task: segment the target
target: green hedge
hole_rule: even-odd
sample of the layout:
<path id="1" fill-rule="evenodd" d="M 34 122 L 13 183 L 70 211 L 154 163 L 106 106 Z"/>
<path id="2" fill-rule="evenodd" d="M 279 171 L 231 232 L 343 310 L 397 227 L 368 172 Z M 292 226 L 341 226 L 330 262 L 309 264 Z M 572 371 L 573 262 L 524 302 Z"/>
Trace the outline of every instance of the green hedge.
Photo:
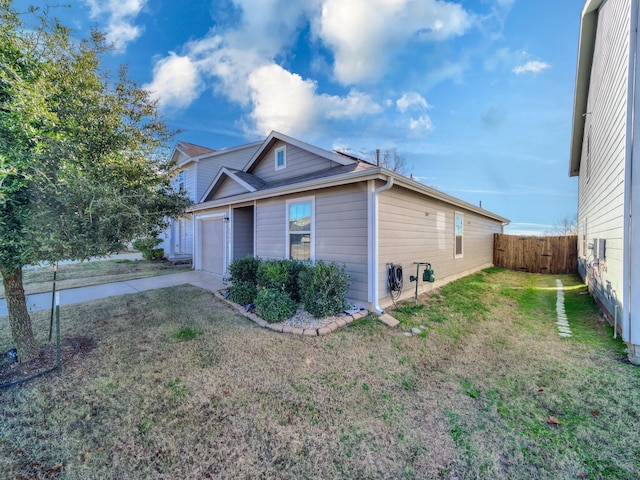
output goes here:
<path id="1" fill-rule="evenodd" d="M 346 266 L 339 267 L 335 262 L 326 265 L 323 261 L 319 261 L 311 268 L 300 273 L 299 282 L 300 296 L 306 310 L 316 318 L 320 318 L 333 315 L 337 315 L 347 307 L 346 300 L 346 296 L 349 286 L 349 277 L 345 272 Z"/>
<path id="2" fill-rule="evenodd" d="M 288 293 L 280 289 L 267 288 L 259 291 L 255 299 L 256 312 L 266 321 L 270 323 L 274 323 L 282 321 L 290 317 L 295 313 L 297 303 L 292 300 Z"/>
<path id="3" fill-rule="evenodd" d="M 339 314 L 346 306 L 346 296 L 349 286 L 349 278 L 345 271 L 345 266 L 339 266 L 334 262 L 327 264 L 320 260 L 313 266 L 305 263 L 291 260 L 264 260 L 247 256 L 233 261 L 229 268 L 230 278 L 232 282 L 230 289 L 230 300 L 243 305 L 254 303 L 260 316 L 270 322 L 282 321 L 294 314 L 297 303 L 304 302 L 304 308 L 316 318 Z"/>

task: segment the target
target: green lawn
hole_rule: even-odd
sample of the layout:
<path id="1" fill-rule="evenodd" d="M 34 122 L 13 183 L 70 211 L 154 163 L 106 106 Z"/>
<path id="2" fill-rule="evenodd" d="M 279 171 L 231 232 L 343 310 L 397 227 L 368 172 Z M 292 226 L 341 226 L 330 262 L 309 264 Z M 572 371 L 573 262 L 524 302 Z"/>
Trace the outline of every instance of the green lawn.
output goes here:
<path id="1" fill-rule="evenodd" d="M 640 477 L 640 369 L 631 365 L 577 277 L 534 275 L 491 269 L 459 280 L 390 312 L 400 320 L 402 328 L 390 329 L 374 318 L 365 318 L 322 338 L 279 334 L 256 326 L 206 291 L 188 285 L 92 302 L 62 309 L 63 335 L 94 338 L 96 347 L 80 353 L 65 365 L 62 376 L 50 375 L 19 387 L 0 391 L 0 470 L 5 478 L 352 478 L 567 478 L 630 479 Z M 566 309 L 574 336 L 566 340 L 558 337 L 555 322 L 556 277 L 565 284 Z M 48 316 L 43 312 L 33 315 L 40 340 L 48 333 Z M 9 347 L 8 322 L 0 321 L 0 351 Z M 424 334 L 406 338 L 401 331 L 423 324 Z"/>

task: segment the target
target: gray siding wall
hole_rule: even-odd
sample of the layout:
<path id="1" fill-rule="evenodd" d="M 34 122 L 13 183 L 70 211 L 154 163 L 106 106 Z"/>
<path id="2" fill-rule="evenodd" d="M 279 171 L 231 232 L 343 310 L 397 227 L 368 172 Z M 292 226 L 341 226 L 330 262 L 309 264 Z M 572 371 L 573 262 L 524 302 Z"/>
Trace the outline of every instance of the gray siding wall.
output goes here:
<path id="1" fill-rule="evenodd" d="M 219 151 L 213 156 L 201 159 L 199 162 L 197 184 L 197 196 L 198 200 L 202 197 L 221 168 L 225 167 L 233 169 L 240 170 L 245 166 L 258 148 L 258 145 L 239 149 L 228 152 Z"/>
<path id="2" fill-rule="evenodd" d="M 237 208 L 233 210 L 233 251 L 232 253 L 233 259 L 241 258 L 247 255 L 253 255 L 253 244 L 254 232 L 253 228 L 254 216 L 254 211 L 252 207 L 244 207 L 242 208 Z"/>
<path id="3" fill-rule="evenodd" d="M 491 265 L 493 260 L 493 233 L 502 233 L 502 224 L 482 216 L 418 194 L 397 186 L 380 194 L 379 201 L 379 295 L 381 307 L 391 303 L 386 283 L 388 263 L 402 264 L 404 279 L 403 297 L 412 297 L 415 291 L 415 283 L 411 283 L 409 277 L 416 274 L 415 262 L 429 262 L 436 271 L 436 283 L 432 284 L 422 282 L 420 269 L 420 292 L 426 291 L 472 272 Z M 455 259 L 455 212 L 463 214 L 463 256 Z"/>
<path id="4" fill-rule="evenodd" d="M 258 202 L 256 213 L 257 233 L 256 255 L 262 258 L 283 258 L 287 257 L 286 246 L 286 201 L 297 198 L 315 196 L 315 255 L 316 259 L 345 265 L 352 283 L 348 295 L 351 299 L 366 302 L 367 298 L 367 192 L 365 182 L 347 187 L 338 187 L 325 189 L 298 195 L 285 196 L 274 199 Z"/>
<path id="5" fill-rule="evenodd" d="M 247 193 L 247 189 L 234 180 L 227 177 L 222 183 L 215 193 L 214 199 L 216 199 Z"/>
<path id="6" fill-rule="evenodd" d="M 261 258 L 268 259 L 281 259 L 286 257 L 286 240 L 285 236 L 286 218 L 286 207 L 284 197 L 270 199 L 258 202 L 256 206 L 256 255 Z"/>
<path id="7" fill-rule="evenodd" d="M 609 0 L 602 5 L 598 17 L 598 25 L 590 84 L 579 178 L 578 228 L 579 242 L 578 249 L 580 269 L 583 276 L 590 279 L 594 293 L 613 316 L 616 297 L 619 304 L 623 299 L 624 171 L 625 157 L 629 54 L 630 13 L 631 0 Z M 593 253 L 589 246 L 595 238 L 606 238 L 606 256 L 603 264 L 593 264 Z"/>
<path id="8" fill-rule="evenodd" d="M 260 162 L 254 166 L 251 172 L 266 182 L 291 178 L 327 169 L 337 165 L 336 163 L 291 145 L 286 145 L 286 168 L 275 171 L 275 150 L 286 143 L 278 142 L 275 146 L 267 151 Z"/>
<path id="9" fill-rule="evenodd" d="M 322 260 L 326 262 L 335 262 L 340 265 L 344 264 L 352 282 L 348 294 L 349 299 L 367 302 L 367 194 L 366 183 L 362 182 L 348 187 L 339 187 L 318 191 L 316 195 L 315 207 L 316 213 L 316 260 Z"/>
<path id="10" fill-rule="evenodd" d="M 189 198 L 194 202 L 200 199 L 196 197 L 195 187 L 196 183 L 196 168 L 194 163 L 191 163 L 185 168 L 177 171 L 175 175 L 171 178 L 171 186 L 173 190 L 178 191 L 179 185 L 179 171 L 184 171 L 184 177 L 185 189 L 187 193 Z"/>

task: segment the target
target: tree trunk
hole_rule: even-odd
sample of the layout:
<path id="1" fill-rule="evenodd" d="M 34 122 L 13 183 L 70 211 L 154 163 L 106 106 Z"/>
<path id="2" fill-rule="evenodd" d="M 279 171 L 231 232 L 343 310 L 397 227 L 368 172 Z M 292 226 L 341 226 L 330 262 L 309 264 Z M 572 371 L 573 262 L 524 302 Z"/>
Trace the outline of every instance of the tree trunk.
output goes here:
<path id="1" fill-rule="evenodd" d="M 27 307 L 22 277 L 22 268 L 16 268 L 11 270 L 1 270 L 2 274 L 6 300 L 7 304 L 12 335 L 17 351 L 19 361 L 23 363 L 32 359 L 39 355 L 39 346 L 34 337 L 29 313 Z"/>

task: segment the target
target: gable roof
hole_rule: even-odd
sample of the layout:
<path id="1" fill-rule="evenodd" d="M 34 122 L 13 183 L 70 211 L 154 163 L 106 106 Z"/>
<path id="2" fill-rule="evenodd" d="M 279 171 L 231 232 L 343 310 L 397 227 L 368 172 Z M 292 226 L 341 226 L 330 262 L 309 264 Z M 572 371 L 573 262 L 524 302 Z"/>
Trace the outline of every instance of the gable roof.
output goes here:
<path id="1" fill-rule="evenodd" d="M 576 70 L 576 81 L 574 95 L 574 103 L 569 172 L 569 176 L 575 176 L 579 174 L 582 150 L 586 112 L 595 44 L 598 16 L 598 10 L 604 0 L 586 0 L 581 15 L 577 65 Z"/>
<path id="2" fill-rule="evenodd" d="M 324 158 L 342 165 L 354 164 L 354 160 L 343 155 L 323 149 L 299 140 L 276 131 L 272 131 L 268 137 L 262 143 L 262 144 L 254 154 L 243 170 L 250 173 L 252 169 L 264 155 L 277 141 L 281 141 L 312 153 L 320 157 Z"/>
<path id="3" fill-rule="evenodd" d="M 177 151 L 178 150 L 188 157 L 193 157 L 202 155 L 207 153 L 211 153 L 215 151 L 215 150 L 209 148 L 186 142 L 179 141 L 176 147 Z"/>

